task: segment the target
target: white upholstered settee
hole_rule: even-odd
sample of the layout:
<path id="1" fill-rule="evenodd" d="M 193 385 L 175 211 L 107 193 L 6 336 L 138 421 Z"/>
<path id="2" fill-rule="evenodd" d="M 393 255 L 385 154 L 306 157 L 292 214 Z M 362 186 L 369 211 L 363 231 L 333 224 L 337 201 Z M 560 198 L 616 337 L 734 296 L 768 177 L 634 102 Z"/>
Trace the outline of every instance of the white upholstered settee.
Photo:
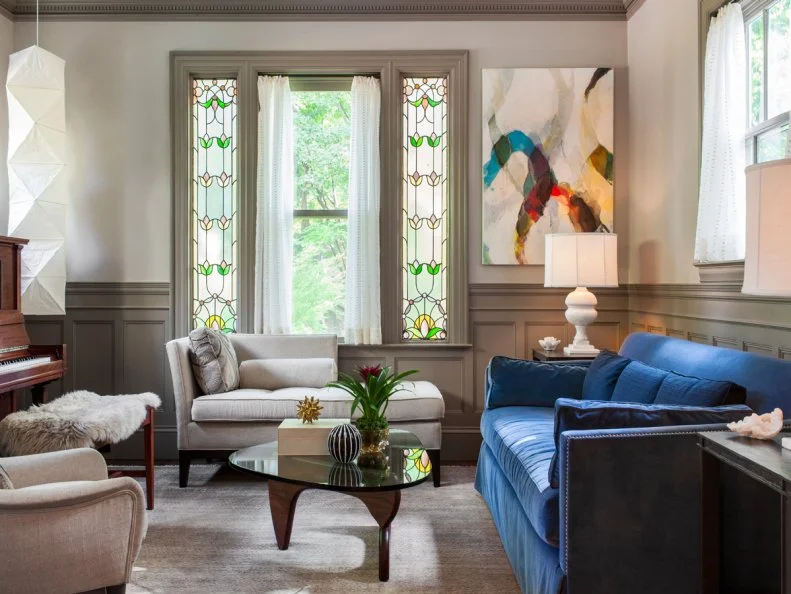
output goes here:
<path id="1" fill-rule="evenodd" d="M 223 457 L 238 449 L 276 440 L 278 426 L 284 419 L 296 417 L 296 404 L 306 396 L 315 396 L 321 400 L 323 418 L 348 418 L 351 411 L 351 397 L 341 390 L 333 388 L 307 388 L 296 385 L 273 390 L 240 388 L 226 393 L 203 395 L 194 378 L 189 357 L 190 342 L 187 337 L 170 341 L 166 346 L 173 382 L 176 408 L 181 487 L 187 486 L 190 464 L 193 458 Z M 386 413 L 392 428 L 409 430 L 419 437 L 430 455 L 435 486 L 439 486 L 440 474 L 441 423 L 445 410 L 442 395 L 432 383 L 424 381 L 406 381 L 403 389 L 392 397 Z M 332 358 L 337 365 L 337 337 L 333 335 L 300 335 L 278 336 L 255 334 L 230 334 L 230 339 L 240 365 L 248 360 L 271 359 Z"/>

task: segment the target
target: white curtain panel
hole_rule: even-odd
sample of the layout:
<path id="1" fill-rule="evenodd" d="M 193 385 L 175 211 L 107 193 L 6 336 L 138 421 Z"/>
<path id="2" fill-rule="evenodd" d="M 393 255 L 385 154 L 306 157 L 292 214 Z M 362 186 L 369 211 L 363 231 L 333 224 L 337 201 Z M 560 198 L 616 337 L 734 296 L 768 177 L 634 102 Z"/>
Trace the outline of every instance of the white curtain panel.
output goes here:
<path id="1" fill-rule="evenodd" d="M 380 85 L 378 79 L 371 77 L 354 77 L 352 85 L 351 108 L 351 138 L 349 184 L 348 236 L 345 306 L 345 343 L 350 344 L 381 344 L 380 266 L 379 225 L 380 199 L 380 167 L 379 134 L 381 99 Z"/>
<path id="2" fill-rule="evenodd" d="M 66 141 L 64 78 L 65 60 L 37 46 L 32 46 L 10 56 L 7 80 L 9 123 L 8 169 L 10 198 L 8 225 L 8 235 L 29 239 L 29 243 L 23 248 L 21 278 L 22 310 L 25 315 L 61 315 L 65 313 L 66 262 L 65 253 L 65 227 L 69 196 L 66 169 L 67 154 Z"/>
<path id="3" fill-rule="evenodd" d="M 291 330 L 291 320 L 294 182 L 295 171 L 293 131 L 293 117 L 289 81 L 287 77 L 260 76 L 258 80 L 259 103 L 257 207 L 255 269 L 255 305 L 254 326 L 255 332 L 267 334 L 289 334 Z"/>
<path id="4" fill-rule="evenodd" d="M 708 35 L 705 68 L 704 107 L 701 172 L 695 255 L 695 262 L 702 263 L 742 260 L 745 254 L 746 214 L 745 149 L 746 119 L 746 52 L 743 14 L 740 4 L 731 4 L 722 8 L 712 20 Z"/>

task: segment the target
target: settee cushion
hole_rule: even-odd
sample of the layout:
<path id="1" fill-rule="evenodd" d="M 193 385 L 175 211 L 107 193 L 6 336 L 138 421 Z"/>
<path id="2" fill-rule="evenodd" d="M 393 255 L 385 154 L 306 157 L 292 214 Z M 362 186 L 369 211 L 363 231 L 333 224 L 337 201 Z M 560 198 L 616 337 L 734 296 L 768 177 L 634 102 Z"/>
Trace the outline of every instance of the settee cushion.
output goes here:
<path id="1" fill-rule="evenodd" d="M 491 358 L 486 374 L 486 408 L 490 409 L 509 406 L 535 406 L 552 407 L 558 397 L 580 398 L 582 393 L 587 367 L 574 365 L 548 364 L 499 356 Z"/>
<path id="2" fill-rule="evenodd" d="M 561 434 L 566 431 L 577 430 L 635 428 L 694 425 L 721 424 L 740 420 L 753 412 L 747 405 L 730 405 L 717 407 L 643 404 L 637 403 L 589 401 L 569 399 L 558 399 L 555 405 L 554 436 L 555 450 L 558 448 Z M 558 487 L 560 475 L 558 452 L 555 452 L 551 462 L 549 480 L 552 487 Z"/>
<path id="3" fill-rule="evenodd" d="M 244 388 L 273 390 L 290 387 L 299 386 L 318 388 L 324 387 L 327 383 L 337 380 L 338 374 L 336 362 L 331 358 L 311 358 L 273 359 L 256 359 L 243 361 L 240 366 L 240 380 L 239 387 Z"/>
<path id="4" fill-rule="evenodd" d="M 584 380 L 582 398 L 587 400 L 610 401 L 612 397 L 616 384 L 622 372 L 631 361 L 630 359 L 604 349 L 591 363 Z"/>
<path id="5" fill-rule="evenodd" d="M 337 388 L 320 388 L 294 387 L 275 390 L 240 389 L 219 394 L 201 396 L 193 400 L 191 412 L 193 421 L 201 422 L 224 421 L 264 421 L 279 422 L 286 418 L 296 418 L 296 405 L 307 396 L 317 397 L 323 406 L 322 418 L 349 418 L 352 400 L 346 392 Z M 386 414 L 389 421 L 434 421 L 444 418 L 444 403 L 442 395 L 433 383 L 425 381 L 406 381 L 403 389 L 392 396 Z"/>
<path id="6" fill-rule="evenodd" d="M 526 515 L 539 537 L 548 544 L 555 547 L 559 546 L 559 490 L 551 487 L 548 478 L 548 469 L 555 451 L 553 436 L 553 426 L 554 412 L 553 408 L 517 406 L 486 410 L 480 423 L 483 439 L 516 493 Z"/>
<path id="7" fill-rule="evenodd" d="M 195 379 L 204 394 L 212 394 L 225 392 L 236 389 L 239 385 L 239 366 L 234 349 L 227 335 L 218 330 L 203 327 L 192 330 L 189 334 L 190 347 L 189 358 Z"/>

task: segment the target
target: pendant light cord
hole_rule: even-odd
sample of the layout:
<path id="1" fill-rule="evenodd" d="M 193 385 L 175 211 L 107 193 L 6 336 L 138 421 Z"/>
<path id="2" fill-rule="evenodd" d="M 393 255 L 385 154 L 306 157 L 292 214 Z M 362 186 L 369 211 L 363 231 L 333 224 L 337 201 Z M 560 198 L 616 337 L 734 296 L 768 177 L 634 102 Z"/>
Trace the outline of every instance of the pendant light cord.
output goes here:
<path id="1" fill-rule="evenodd" d="M 36 0 L 36 46 L 39 46 L 39 0 Z"/>

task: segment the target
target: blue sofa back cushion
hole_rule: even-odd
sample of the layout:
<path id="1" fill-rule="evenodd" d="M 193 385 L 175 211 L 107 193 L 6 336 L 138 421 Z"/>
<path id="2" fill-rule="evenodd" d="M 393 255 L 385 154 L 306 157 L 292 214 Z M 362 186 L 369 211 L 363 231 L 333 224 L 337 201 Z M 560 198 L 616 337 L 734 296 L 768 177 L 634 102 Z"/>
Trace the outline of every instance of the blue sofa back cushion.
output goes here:
<path id="1" fill-rule="evenodd" d="M 637 361 L 631 361 L 624 369 L 617 381 L 610 400 L 614 402 L 624 402 L 650 404 L 654 402 L 662 384 L 669 372 L 646 365 Z"/>
<path id="2" fill-rule="evenodd" d="M 491 409 L 508 406 L 534 406 L 553 407 L 556 399 L 560 397 L 581 398 L 587 366 L 548 364 L 499 356 L 495 356 L 488 364 L 486 376 L 486 408 Z"/>
<path id="3" fill-rule="evenodd" d="M 684 406 L 676 405 L 657 405 L 633 403 L 589 401 L 560 398 L 555 402 L 555 423 L 554 430 L 555 452 L 549 467 L 550 486 L 558 489 L 560 474 L 558 448 L 561 434 L 566 431 L 579 430 L 653 427 L 692 425 L 721 424 L 740 420 L 753 413 L 752 409 L 745 405 L 733 405 L 714 407 Z"/>
<path id="4" fill-rule="evenodd" d="M 771 412 L 776 406 L 785 411 L 791 411 L 791 393 L 788 389 L 791 384 L 791 361 L 736 350 L 710 346 L 670 337 L 645 333 L 635 333 L 628 336 L 620 350 L 621 355 L 659 368 L 670 369 L 681 374 L 716 380 L 727 380 L 744 387 L 746 391 L 746 404 L 759 413 Z"/>
<path id="5" fill-rule="evenodd" d="M 582 399 L 587 400 L 609 401 L 612 397 L 615 386 L 622 372 L 631 361 L 631 359 L 619 355 L 610 351 L 604 350 L 593 360 L 584 381 Z"/>
<path id="6" fill-rule="evenodd" d="M 699 406 L 719 406 L 733 404 L 744 404 L 746 397 L 744 388 L 728 381 L 720 380 L 711 380 L 688 376 L 646 365 L 638 361 L 631 361 L 625 368 L 618 379 L 610 401 L 616 402 L 632 402 L 636 403 Z"/>

